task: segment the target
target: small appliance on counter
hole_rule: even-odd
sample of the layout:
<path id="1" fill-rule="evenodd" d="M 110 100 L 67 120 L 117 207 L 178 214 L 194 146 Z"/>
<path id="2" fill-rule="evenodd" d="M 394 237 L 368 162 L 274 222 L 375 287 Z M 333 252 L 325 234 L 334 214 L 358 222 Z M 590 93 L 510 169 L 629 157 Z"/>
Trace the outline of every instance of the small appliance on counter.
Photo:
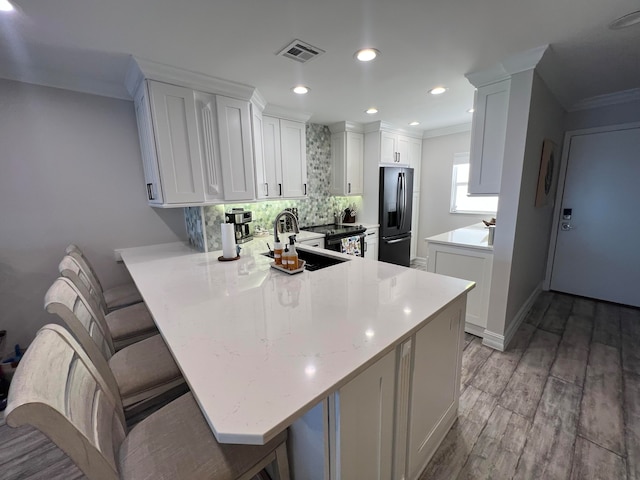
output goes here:
<path id="1" fill-rule="evenodd" d="M 225 217 L 226 223 L 234 224 L 235 237 L 238 244 L 247 242 L 253 239 L 253 231 L 251 225 L 252 219 L 252 215 L 251 211 L 246 211 L 240 208 L 234 208 L 229 212 L 225 212 Z"/>

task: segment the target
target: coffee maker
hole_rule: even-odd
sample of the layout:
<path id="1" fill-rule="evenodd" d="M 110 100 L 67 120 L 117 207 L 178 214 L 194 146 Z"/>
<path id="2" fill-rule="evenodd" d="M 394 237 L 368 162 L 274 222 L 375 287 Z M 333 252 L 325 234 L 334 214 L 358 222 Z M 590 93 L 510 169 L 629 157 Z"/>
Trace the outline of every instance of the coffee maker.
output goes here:
<path id="1" fill-rule="evenodd" d="M 238 209 L 234 208 L 230 212 L 226 212 L 225 215 L 226 223 L 230 223 L 234 224 L 235 235 L 236 243 L 241 244 L 249 241 L 253 239 L 253 233 L 250 224 L 252 221 L 252 213 L 243 209 Z"/>

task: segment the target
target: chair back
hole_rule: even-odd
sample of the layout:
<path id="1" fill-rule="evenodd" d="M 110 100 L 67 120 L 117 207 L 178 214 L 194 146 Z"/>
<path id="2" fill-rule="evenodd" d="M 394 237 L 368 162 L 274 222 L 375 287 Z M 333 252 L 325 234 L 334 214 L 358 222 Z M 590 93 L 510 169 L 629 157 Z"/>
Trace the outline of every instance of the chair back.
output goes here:
<path id="1" fill-rule="evenodd" d="M 72 459 L 89 479 L 119 480 L 118 461 L 119 449 L 126 435 L 126 427 L 122 405 L 118 396 L 111 392 L 98 371 L 78 344 L 63 327 L 56 325 L 46 325 L 38 333 L 23 357 L 12 380 L 5 413 L 6 423 L 14 428 L 26 424 L 34 426 L 47 436 Z"/>
<path id="2" fill-rule="evenodd" d="M 54 282 L 45 295 L 45 309 L 50 313 L 57 315 L 66 325 L 76 338 L 88 356 L 104 377 L 113 377 L 107 362 L 113 355 L 115 351 L 110 333 L 103 317 L 91 307 L 90 303 L 83 297 L 75 285 L 68 278 L 58 277 Z M 116 385 L 115 379 L 113 379 L 113 385 Z M 115 386 L 114 391 L 120 391 Z"/>
<path id="3" fill-rule="evenodd" d="M 78 275 L 96 301 L 100 306 L 105 314 L 108 313 L 106 302 L 104 298 L 102 286 L 93 268 L 81 250 L 75 244 L 70 244 L 65 251 L 67 256 L 70 256 L 75 262 L 79 271 Z M 60 271 L 61 274 L 65 275 Z"/>
<path id="4" fill-rule="evenodd" d="M 106 303 L 101 292 L 97 291 L 76 258 L 70 255 L 65 255 L 59 264 L 58 268 L 60 275 L 70 280 L 78 289 L 85 299 L 89 301 L 95 309 L 104 315 L 108 313 L 106 309 Z"/>

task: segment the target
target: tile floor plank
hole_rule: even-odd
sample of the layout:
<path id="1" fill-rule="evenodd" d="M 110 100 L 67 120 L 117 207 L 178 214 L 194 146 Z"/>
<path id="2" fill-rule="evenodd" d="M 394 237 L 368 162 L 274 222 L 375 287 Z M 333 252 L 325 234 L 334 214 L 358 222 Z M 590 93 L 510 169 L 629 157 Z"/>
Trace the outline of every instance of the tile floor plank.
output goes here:
<path id="1" fill-rule="evenodd" d="M 625 432 L 626 440 L 628 471 L 628 476 L 629 480 L 640 480 L 640 376 L 629 372 L 624 372 L 624 390 L 625 394 L 624 405 L 624 409 L 626 424 Z"/>
<path id="2" fill-rule="evenodd" d="M 499 400 L 500 405 L 531 420 L 534 415 L 544 388 L 560 339 L 559 335 L 539 329 L 534 334 L 530 343 L 502 394 Z"/>
<path id="3" fill-rule="evenodd" d="M 482 339 L 476 336 L 468 345 L 464 352 L 462 363 L 461 382 L 463 385 L 468 384 L 476 372 L 485 362 L 494 351 L 492 348 L 482 345 Z"/>
<path id="4" fill-rule="evenodd" d="M 470 383 L 477 388 L 498 397 L 502 394 L 517 365 L 530 342 L 532 336 L 536 329 L 533 325 L 523 323 L 515 334 L 506 351 L 502 352 L 496 350 L 489 357 L 483 366 L 477 370 Z"/>
<path id="5" fill-rule="evenodd" d="M 620 308 L 621 332 L 622 354 L 622 365 L 624 370 L 630 372 L 640 375 L 640 348 L 638 348 L 640 344 L 640 310 L 628 308 Z"/>
<path id="6" fill-rule="evenodd" d="M 620 353 L 617 348 L 595 342 L 591 347 L 587 369 L 581 408 L 579 427 L 580 435 L 591 441 L 620 455 L 625 455 L 622 380 L 622 372 L 620 364 Z"/>
<path id="7" fill-rule="evenodd" d="M 536 327 L 539 325 L 543 317 L 550 305 L 553 300 L 554 296 L 553 292 L 546 291 L 542 291 L 534 303 L 531 309 L 526 316 L 524 322 L 532 325 Z"/>
<path id="8" fill-rule="evenodd" d="M 552 366 L 550 374 L 557 378 L 582 386 L 584 383 L 584 379 L 589 353 L 589 345 L 592 334 L 593 318 L 586 316 L 572 314 L 569 318 L 566 325 L 566 329 L 562 337 L 555 360 Z"/>
<path id="9" fill-rule="evenodd" d="M 595 314 L 595 307 L 597 302 L 591 299 L 580 297 L 574 298 L 572 309 L 572 313 L 578 315 L 588 316 L 593 317 Z"/>
<path id="10" fill-rule="evenodd" d="M 555 293 L 552 302 L 539 323 L 538 328 L 561 335 L 564 331 L 567 320 L 573 306 L 574 297 L 562 294 Z"/>
<path id="11" fill-rule="evenodd" d="M 594 320 L 594 328 L 592 342 L 608 345 L 619 348 L 621 344 L 620 331 L 620 307 L 614 304 L 602 303 L 596 304 L 596 312 Z"/>
<path id="12" fill-rule="evenodd" d="M 496 406 L 484 429 L 476 442 L 470 455 L 457 480 L 508 479 L 513 478 L 518 461 L 523 449 L 531 423 L 527 419 L 500 406 Z"/>
<path id="13" fill-rule="evenodd" d="M 497 399 L 493 396 L 479 390 L 471 386 L 467 386 L 460 398 L 460 404 L 458 418 L 420 477 L 421 480 L 449 480 L 457 478 L 476 442 L 496 406 Z"/>
<path id="14" fill-rule="evenodd" d="M 549 377 L 531 428 L 527 436 L 527 440 L 517 467 L 516 473 L 513 478 L 519 480 L 543 479 L 548 480 L 567 479 L 571 473 L 573 451 L 578 421 L 578 411 L 582 392 L 580 387 L 560 380 L 553 377 Z"/>
<path id="15" fill-rule="evenodd" d="M 570 480 L 627 480 L 627 474 L 625 462 L 623 458 L 610 451 L 603 448 L 579 436 L 576 440 L 574 459 Z"/>

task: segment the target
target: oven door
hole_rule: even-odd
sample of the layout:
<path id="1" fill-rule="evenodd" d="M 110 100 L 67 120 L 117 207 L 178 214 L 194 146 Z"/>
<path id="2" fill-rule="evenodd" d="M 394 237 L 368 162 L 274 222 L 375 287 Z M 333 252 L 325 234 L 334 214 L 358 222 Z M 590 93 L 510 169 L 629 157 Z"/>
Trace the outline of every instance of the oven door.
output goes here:
<path id="1" fill-rule="evenodd" d="M 337 236 L 325 239 L 325 248 L 332 251 L 342 252 L 342 238 L 348 238 L 354 236 L 359 237 L 360 251 L 360 256 L 364 257 L 365 243 L 365 234 L 359 234 L 355 235 Z"/>

